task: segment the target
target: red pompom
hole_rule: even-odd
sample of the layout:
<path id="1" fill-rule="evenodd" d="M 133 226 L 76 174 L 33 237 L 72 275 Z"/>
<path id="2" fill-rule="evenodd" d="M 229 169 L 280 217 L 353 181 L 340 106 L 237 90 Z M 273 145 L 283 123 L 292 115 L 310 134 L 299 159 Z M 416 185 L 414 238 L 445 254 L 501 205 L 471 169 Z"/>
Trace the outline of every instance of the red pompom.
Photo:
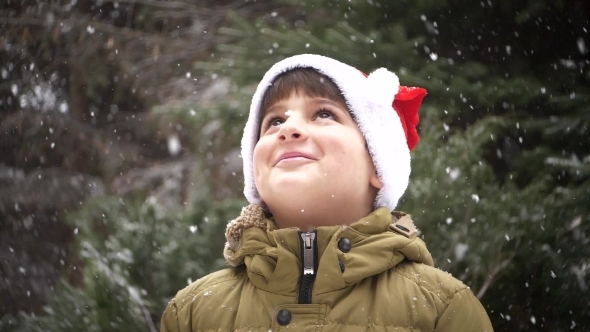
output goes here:
<path id="1" fill-rule="evenodd" d="M 419 136 L 416 127 L 419 122 L 419 117 L 418 112 L 424 97 L 426 96 L 427 92 L 424 88 L 400 86 L 398 93 L 396 95 L 392 106 L 397 112 L 402 124 L 407 140 L 408 147 L 410 151 L 416 146 L 419 141 Z"/>

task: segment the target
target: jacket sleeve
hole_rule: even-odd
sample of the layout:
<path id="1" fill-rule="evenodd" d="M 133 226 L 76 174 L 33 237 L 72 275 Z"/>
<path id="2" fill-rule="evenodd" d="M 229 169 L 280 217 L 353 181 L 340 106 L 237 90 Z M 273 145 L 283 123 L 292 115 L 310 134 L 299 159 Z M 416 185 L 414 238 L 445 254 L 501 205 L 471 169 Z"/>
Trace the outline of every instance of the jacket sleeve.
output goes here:
<path id="1" fill-rule="evenodd" d="M 457 331 L 466 332 L 494 332 L 488 316 L 485 310 L 477 298 L 473 294 L 469 288 L 465 288 L 455 294 L 451 301 L 438 320 L 435 329 L 436 332 L 453 332 Z"/>
<path id="2" fill-rule="evenodd" d="M 177 314 L 177 309 L 175 299 L 172 299 L 169 303 L 164 312 L 161 319 L 160 328 L 160 332 L 180 332 Z"/>

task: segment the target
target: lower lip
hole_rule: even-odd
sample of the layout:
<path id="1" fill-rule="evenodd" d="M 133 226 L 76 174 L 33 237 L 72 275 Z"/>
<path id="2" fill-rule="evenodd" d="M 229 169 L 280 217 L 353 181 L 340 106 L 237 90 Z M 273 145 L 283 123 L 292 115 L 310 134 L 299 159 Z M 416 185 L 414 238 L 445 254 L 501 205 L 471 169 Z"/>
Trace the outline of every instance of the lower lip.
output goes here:
<path id="1" fill-rule="evenodd" d="M 286 158 L 281 160 L 276 164 L 278 165 L 290 163 L 304 162 L 308 161 L 312 161 L 313 160 L 305 157 L 292 157 L 290 158 Z"/>

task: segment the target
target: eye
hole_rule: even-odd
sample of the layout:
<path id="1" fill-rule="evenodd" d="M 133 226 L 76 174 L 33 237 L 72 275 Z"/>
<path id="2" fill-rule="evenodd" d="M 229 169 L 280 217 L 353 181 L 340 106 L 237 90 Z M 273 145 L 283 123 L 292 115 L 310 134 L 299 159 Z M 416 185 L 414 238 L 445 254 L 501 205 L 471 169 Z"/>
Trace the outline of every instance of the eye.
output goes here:
<path id="1" fill-rule="evenodd" d="M 317 118 L 322 119 L 332 119 L 336 120 L 336 117 L 333 112 L 327 109 L 320 109 L 317 114 Z"/>
<path id="2" fill-rule="evenodd" d="M 272 127 L 276 127 L 284 123 L 284 119 L 280 117 L 276 116 L 271 116 L 266 119 L 265 119 L 263 128 L 266 129 L 268 129 Z"/>
<path id="3" fill-rule="evenodd" d="M 285 121 L 282 118 L 278 117 L 274 117 L 270 119 L 269 120 L 269 126 L 277 126 L 283 123 Z"/>

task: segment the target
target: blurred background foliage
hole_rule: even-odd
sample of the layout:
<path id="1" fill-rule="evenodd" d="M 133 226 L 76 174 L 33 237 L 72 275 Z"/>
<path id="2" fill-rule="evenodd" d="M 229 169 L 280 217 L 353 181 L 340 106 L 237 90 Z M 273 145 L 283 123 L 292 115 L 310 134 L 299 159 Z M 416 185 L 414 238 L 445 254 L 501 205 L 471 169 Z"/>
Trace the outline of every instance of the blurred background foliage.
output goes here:
<path id="1" fill-rule="evenodd" d="M 483 302 L 497 331 L 588 331 L 590 318 L 590 138 L 589 1 L 474 1 L 284 0 L 280 1 L 32 0 L 5 0 L 0 6 L 0 247 L 0 331 L 157 331 L 162 310 L 175 292 L 197 278 L 223 267 L 224 226 L 244 205 L 239 143 L 251 96 L 263 73 L 275 62 L 292 54 L 315 53 L 333 57 L 368 72 L 383 66 L 399 74 L 402 84 L 427 87 L 429 93 L 421 110 L 420 143 L 414 151 L 411 184 L 398 208 L 412 214 L 438 265 L 464 281 Z"/>

